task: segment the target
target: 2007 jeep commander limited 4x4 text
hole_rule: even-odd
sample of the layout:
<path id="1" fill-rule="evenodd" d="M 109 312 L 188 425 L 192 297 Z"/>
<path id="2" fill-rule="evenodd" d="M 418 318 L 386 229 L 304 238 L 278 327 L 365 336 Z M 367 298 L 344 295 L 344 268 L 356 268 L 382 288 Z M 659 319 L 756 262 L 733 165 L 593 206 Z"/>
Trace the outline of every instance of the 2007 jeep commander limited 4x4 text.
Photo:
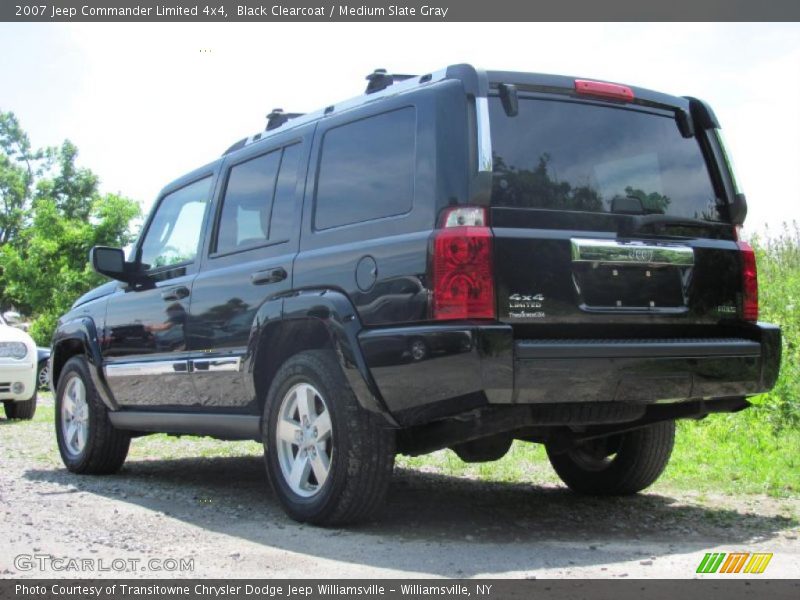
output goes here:
<path id="1" fill-rule="evenodd" d="M 514 439 L 545 444 L 552 465 L 570 489 L 589 494 L 632 494 L 655 482 L 670 458 L 677 419 L 742 410 L 749 396 L 771 389 L 779 372 L 780 329 L 758 322 L 757 276 L 753 250 L 736 236 L 747 210 L 721 141 L 716 116 L 703 101 L 610 83 L 539 74 L 491 71 L 460 65 L 420 77 L 372 73 L 365 95 L 309 115 L 271 113 L 266 131 L 236 143 L 219 159 L 176 180 L 161 192 L 127 263 L 120 249 L 94 248 L 93 267 L 114 280 L 83 296 L 61 320 L 53 340 L 52 379 L 56 392 L 56 431 L 63 462 L 76 473 L 112 473 L 122 466 L 132 437 L 150 432 L 261 440 L 264 445 L 268 476 L 279 500 L 295 520 L 336 525 L 368 517 L 385 497 L 396 453 L 416 455 L 450 447 L 467 462 L 502 458 Z"/>

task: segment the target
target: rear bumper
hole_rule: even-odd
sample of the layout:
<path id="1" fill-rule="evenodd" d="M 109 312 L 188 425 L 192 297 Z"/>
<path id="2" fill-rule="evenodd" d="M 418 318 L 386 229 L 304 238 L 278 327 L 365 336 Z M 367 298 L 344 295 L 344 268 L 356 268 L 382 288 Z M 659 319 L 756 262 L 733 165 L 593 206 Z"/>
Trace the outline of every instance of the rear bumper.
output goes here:
<path id="1" fill-rule="evenodd" d="M 751 325 L 737 337 L 708 339 L 580 340 L 514 340 L 510 326 L 467 323 L 366 330 L 358 336 L 367 366 L 387 406 L 399 423 L 409 424 L 455 414 L 489 404 L 515 404 L 612 401 L 634 403 L 679 402 L 691 400 L 753 395 L 771 390 L 777 378 L 780 364 L 781 338 L 780 328 L 766 324 Z"/>

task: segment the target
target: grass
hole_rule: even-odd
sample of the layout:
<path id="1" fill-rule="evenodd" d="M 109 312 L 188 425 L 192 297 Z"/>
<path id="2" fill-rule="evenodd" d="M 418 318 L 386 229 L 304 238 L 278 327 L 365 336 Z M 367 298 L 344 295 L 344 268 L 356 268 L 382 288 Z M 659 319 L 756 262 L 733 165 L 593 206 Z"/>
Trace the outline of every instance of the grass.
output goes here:
<path id="1" fill-rule="evenodd" d="M 747 417 L 745 412 L 734 415 L 713 415 L 703 422 L 679 421 L 674 452 L 665 472 L 653 488 L 657 490 L 674 490 L 729 494 L 765 494 L 776 497 L 800 497 L 800 432 L 793 430 L 776 434 L 772 427 L 755 417 Z M 504 458 L 496 462 L 475 464 L 464 463 L 451 451 L 447 450 L 420 457 L 398 457 L 398 466 L 490 481 L 526 482 L 537 485 L 550 485 L 558 483 L 559 479 L 550 467 L 543 446 L 518 441 Z"/>
<path id="2" fill-rule="evenodd" d="M 776 430 L 758 414 L 761 409 L 757 407 L 746 412 L 730 415 L 713 415 L 700 423 L 688 421 L 680 423 L 673 457 L 662 480 L 662 484 L 679 488 L 721 492 L 730 494 L 751 493 L 762 493 L 777 497 L 800 496 L 800 431 L 793 429 Z"/>
<path id="3" fill-rule="evenodd" d="M 776 497 L 800 497 L 800 432 L 787 430 L 778 434 L 758 417 L 740 413 L 735 415 L 714 415 L 701 422 L 679 421 L 674 452 L 665 472 L 653 488 L 657 490 L 674 490 L 729 494 L 765 494 Z M 527 482 L 536 485 L 551 485 L 559 483 L 558 477 L 550 467 L 543 446 L 516 441 L 505 457 L 497 462 L 474 464 L 463 463 L 452 451 L 447 450 L 420 457 L 398 457 L 398 465 L 402 467 L 491 481 Z"/>

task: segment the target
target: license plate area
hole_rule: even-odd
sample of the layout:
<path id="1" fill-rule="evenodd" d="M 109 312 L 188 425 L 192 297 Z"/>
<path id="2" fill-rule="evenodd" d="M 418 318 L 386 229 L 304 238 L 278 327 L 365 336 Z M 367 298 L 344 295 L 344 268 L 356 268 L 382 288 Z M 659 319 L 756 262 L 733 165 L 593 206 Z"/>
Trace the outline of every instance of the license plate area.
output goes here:
<path id="1" fill-rule="evenodd" d="M 579 238 L 571 240 L 572 246 L 573 280 L 580 309 L 588 312 L 683 313 L 688 311 L 688 298 L 694 259 L 693 248 L 685 246 L 649 244 L 611 240 L 591 240 Z"/>

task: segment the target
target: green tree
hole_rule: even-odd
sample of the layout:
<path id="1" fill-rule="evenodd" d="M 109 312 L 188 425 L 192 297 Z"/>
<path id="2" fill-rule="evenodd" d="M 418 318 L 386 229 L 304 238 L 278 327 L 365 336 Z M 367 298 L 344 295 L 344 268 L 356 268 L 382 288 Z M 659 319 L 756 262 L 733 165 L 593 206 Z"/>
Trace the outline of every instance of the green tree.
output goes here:
<path id="1" fill-rule="evenodd" d="M 44 158 L 44 152 L 33 152 L 28 137 L 21 128 L 18 120 L 14 114 L 0 111 L 0 248 L 10 242 L 23 226 L 26 213 L 30 206 L 31 192 L 35 176 L 40 173 L 42 159 Z"/>
<path id="2" fill-rule="evenodd" d="M 638 198 L 641 202 L 645 213 L 652 214 L 664 214 L 671 202 L 670 197 L 654 192 L 648 193 L 640 189 L 627 186 L 624 191 L 628 197 Z"/>
<path id="3" fill-rule="evenodd" d="M 32 152 L 28 140 L 13 113 L 0 113 L 0 191 L 3 207 L 0 235 L 0 302 L 5 306 L 12 304 L 23 312 L 35 316 L 30 332 L 39 344 L 49 343 L 57 318 L 69 308 L 76 298 L 104 280 L 93 271 L 88 263 L 88 252 L 93 245 L 125 246 L 131 239 L 130 223 L 141 214 L 138 204 L 133 200 L 114 194 L 99 194 L 99 178 L 89 170 L 75 165 L 79 150 L 68 140 L 59 147 Z"/>
<path id="4" fill-rule="evenodd" d="M 574 186 L 566 181 L 561 181 L 550 173 L 551 156 L 546 153 L 539 156 L 537 165 L 531 169 L 519 168 L 507 164 L 501 156 L 494 154 L 493 201 L 503 206 L 514 207 L 531 207 L 564 210 L 589 211 L 603 211 L 603 203 L 600 193 L 589 185 Z"/>

